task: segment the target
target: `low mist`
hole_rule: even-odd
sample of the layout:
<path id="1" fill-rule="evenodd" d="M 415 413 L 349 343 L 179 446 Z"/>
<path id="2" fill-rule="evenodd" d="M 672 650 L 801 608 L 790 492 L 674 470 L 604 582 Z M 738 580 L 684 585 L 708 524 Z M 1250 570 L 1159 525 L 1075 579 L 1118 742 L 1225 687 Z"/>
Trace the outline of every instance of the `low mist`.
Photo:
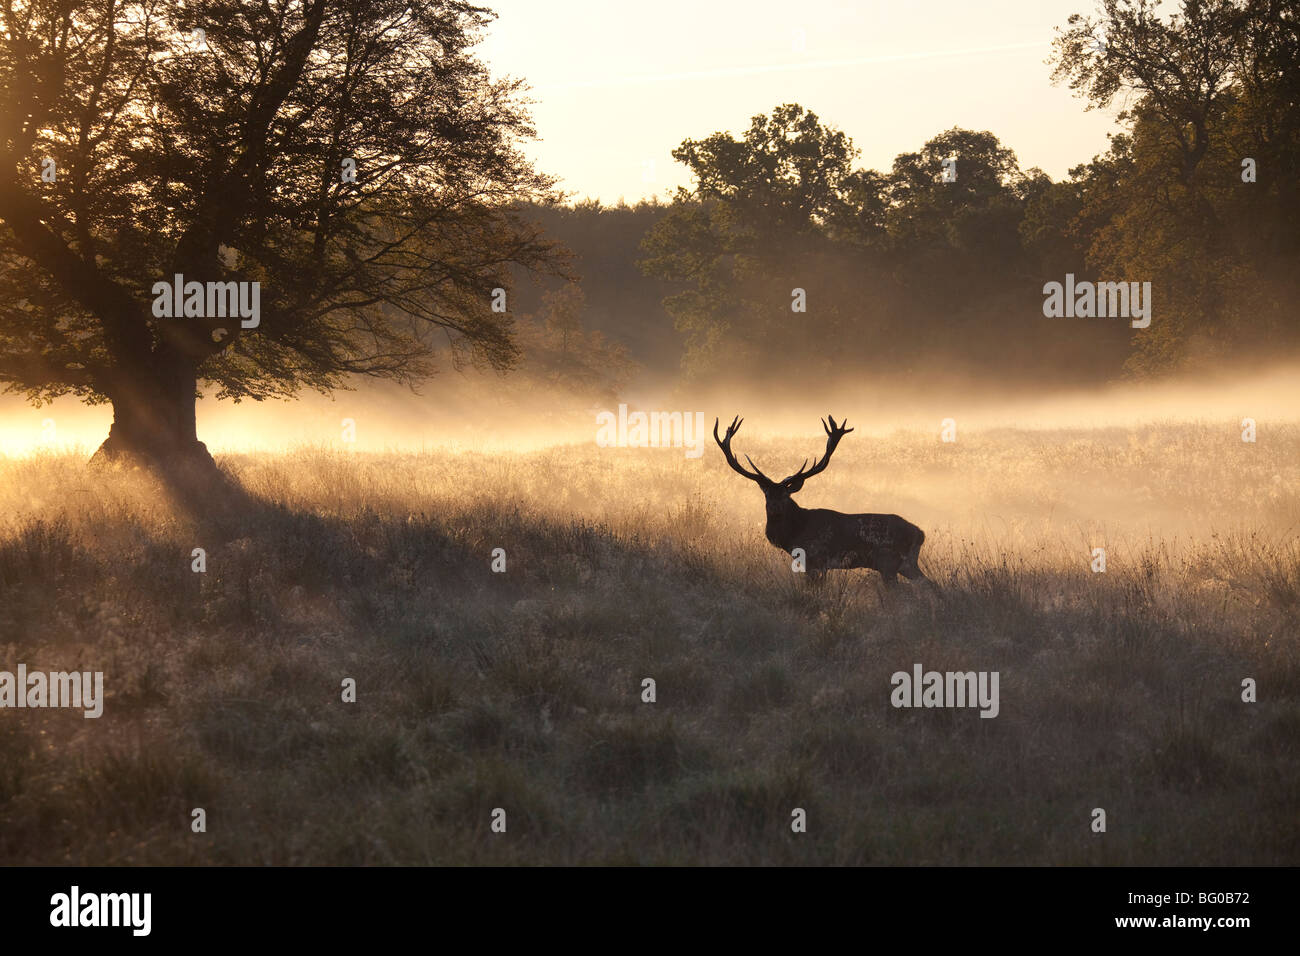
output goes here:
<path id="1" fill-rule="evenodd" d="M 959 432 L 1004 427 L 1034 429 L 1128 427 L 1160 421 L 1221 421 L 1235 429 L 1247 416 L 1266 429 L 1267 423 L 1300 419 L 1300 366 L 1290 364 L 1259 370 L 1240 369 L 1214 377 L 1115 385 L 1087 390 L 1001 392 L 984 384 L 946 380 L 926 384 L 853 379 L 817 383 L 815 401 L 800 394 L 813 389 L 801 383 L 720 382 L 698 387 L 635 387 L 623 398 L 630 411 L 703 412 L 710 430 L 714 418 L 745 417 L 745 436 L 808 436 L 815 452 L 825 414 L 846 417 L 859 434 L 915 429 L 939 432 L 942 420 L 952 418 Z M 204 399 L 198 406 L 199 435 L 214 453 L 285 450 L 303 445 L 335 446 L 360 452 L 421 450 L 528 451 L 555 445 L 595 442 L 599 411 L 618 412 L 617 403 L 596 404 L 560 389 L 518 388 L 510 374 L 448 372 L 425 384 L 420 395 L 389 383 L 363 382 L 330 398 L 307 392 L 296 400 L 237 404 Z M 0 399 L 0 452 L 7 456 L 80 448 L 88 457 L 108 433 L 110 406 L 86 406 L 69 398 L 35 409 L 12 395 Z M 355 443 L 343 442 L 344 419 L 355 422 Z"/>

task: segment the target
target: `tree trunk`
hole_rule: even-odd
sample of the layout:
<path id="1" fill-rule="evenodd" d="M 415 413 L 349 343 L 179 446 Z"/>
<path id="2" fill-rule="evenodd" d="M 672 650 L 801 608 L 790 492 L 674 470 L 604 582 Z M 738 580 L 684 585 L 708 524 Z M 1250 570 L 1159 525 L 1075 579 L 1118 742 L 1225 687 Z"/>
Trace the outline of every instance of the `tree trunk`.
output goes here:
<path id="1" fill-rule="evenodd" d="M 114 411 L 114 419 L 108 436 L 91 460 L 140 464 L 156 469 L 171 470 L 177 467 L 197 466 L 202 470 L 215 471 L 215 465 L 205 445 L 197 439 L 195 410 L 196 398 L 196 377 L 194 363 L 178 356 L 154 353 L 147 363 L 138 363 L 130 374 L 122 374 L 111 395 Z"/>

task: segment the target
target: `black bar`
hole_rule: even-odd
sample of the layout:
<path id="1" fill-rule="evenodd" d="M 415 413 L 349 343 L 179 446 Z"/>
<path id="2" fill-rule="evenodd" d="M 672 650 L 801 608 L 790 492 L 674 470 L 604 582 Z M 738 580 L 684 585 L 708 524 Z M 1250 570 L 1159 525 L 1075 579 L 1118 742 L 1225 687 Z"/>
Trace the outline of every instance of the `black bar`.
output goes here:
<path id="1" fill-rule="evenodd" d="M 1190 868 L 1073 869 L 997 868 L 785 870 L 777 873 L 731 869 L 702 874 L 699 870 L 541 873 L 536 870 L 325 868 L 12 868 L 0 871 L 0 907 L 6 940 L 78 945 L 102 941 L 221 944 L 287 938 L 304 945 L 410 936 L 436 945 L 469 936 L 486 944 L 520 933 L 540 941 L 556 935 L 575 939 L 612 932 L 605 941 L 677 940 L 691 927 L 762 939 L 788 933 L 807 942 L 843 935 L 865 943 L 884 942 L 886 931 L 927 945 L 940 940 L 975 943 L 1098 940 L 1180 945 L 1197 938 L 1229 946 L 1286 932 L 1288 904 L 1294 896 L 1296 869 Z M 136 936 L 132 926 L 51 926 L 57 893 L 68 896 L 75 885 L 84 908 L 87 894 L 149 893 L 149 935 Z M 1187 926 L 1177 920 L 1243 918 L 1249 926 Z M 1154 918 L 1154 926 L 1116 925 L 1130 918 Z"/>

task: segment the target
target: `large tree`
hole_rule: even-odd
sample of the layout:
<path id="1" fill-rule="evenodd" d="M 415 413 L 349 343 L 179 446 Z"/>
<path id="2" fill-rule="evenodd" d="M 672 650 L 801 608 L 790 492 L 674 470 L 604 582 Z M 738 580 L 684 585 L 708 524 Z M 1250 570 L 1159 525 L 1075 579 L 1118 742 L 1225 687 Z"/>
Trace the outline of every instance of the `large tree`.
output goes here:
<path id="1" fill-rule="evenodd" d="M 1295 263 L 1300 247 L 1294 223 L 1300 211 L 1300 7 L 1296 0 L 1186 0 L 1166 15 L 1153 0 L 1103 0 L 1094 16 L 1073 15 L 1055 42 L 1055 80 L 1065 81 L 1094 108 L 1123 103 L 1119 118 L 1128 131 L 1113 138 L 1109 154 L 1074 172 L 1083 199 L 1076 223 L 1088 237 L 1087 263 L 1110 278 L 1152 282 L 1157 311 L 1150 328 L 1135 333 L 1131 369 L 1149 374 L 1197 362 L 1218 362 L 1227 354 L 1268 355 L 1295 344 L 1295 322 L 1286 304 L 1300 294 Z"/>
<path id="2" fill-rule="evenodd" d="M 223 399 L 259 399 L 339 386 L 352 374 L 414 382 L 432 372 L 439 352 L 505 369 L 516 360 L 509 315 L 492 307 L 515 265 L 542 270 L 557 265 L 557 251 L 515 212 L 521 202 L 552 202 L 553 181 L 532 169 L 517 144 L 533 133 L 517 80 L 495 80 L 473 53 L 491 11 L 452 0 L 10 0 L 0 8 L 0 380 L 38 402 L 66 394 L 113 405 L 114 423 L 101 453 L 137 455 L 159 463 L 187 457 L 210 462 L 195 430 L 195 400 L 205 382 Z M 154 285 L 180 274 L 186 283 L 260 283 L 260 323 L 253 329 L 230 315 L 156 316 Z"/>
<path id="3" fill-rule="evenodd" d="M 766 115 L 755 115 L 741 138 L 720 131 L 702 140 L 685 140 L 672 155 L 690 169 L 695 187 L 679 190 L 672 211 L 652 228 L 643 245 L 642 267 L 648 274 L 687 285 L 664 302 L 688 344 L 683 363 L 688 375 L 711 375 L 724 366 L 768 373 L 829 359 L 828 347 L 844 329 L 852 296 L 839 293 L 837 279 L 847 274 L 843 260 L 858 256 L 859 247 L 833 241 L 832 236 L 871 229 L 868 213 L 854 209 L 853 198 L 866 202 L 864 188 L 872 184 L 852 172 L 856 151 L 846 135 L 822 123 L 815 114 L 796 104 L 785 104 Z M 805 312 L 791 312 L 796 288 L 817 297 Z"/>

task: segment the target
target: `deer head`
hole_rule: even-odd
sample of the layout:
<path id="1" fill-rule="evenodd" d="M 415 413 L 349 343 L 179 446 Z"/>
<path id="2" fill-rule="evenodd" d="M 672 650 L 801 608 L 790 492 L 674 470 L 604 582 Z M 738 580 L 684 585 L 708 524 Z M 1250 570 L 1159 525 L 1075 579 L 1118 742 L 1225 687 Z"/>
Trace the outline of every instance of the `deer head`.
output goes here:
<path id="1" fill-rule="evenodd" d="M 835 423 L 833 417 L 828 414 L 829 424 L 823 419 L 823 427 L 828 437 L 825 453 L 820 459 L 815 459 L 809 469 L 807 458 L 796 473 L 778 482 L 772 480 L 762 473 L 747 455 L 746 459 L 753 471 L 747 470 L 738 462 L 731 449 L 731 441 L 744 420 L 737 416 L 726 430 L 725 437 L 720 437 L 718 433 L 719 421 L 715 419 L 714 436 L 731 468 L 759 485 L 765 496 L 769 519 L 777 518 L 798 507 L 790 497 L 801 490 L 805 480 L 825 470 L 834 451 L 843 436 L 855 429 L 847 428 L 847 422 Z"/>

